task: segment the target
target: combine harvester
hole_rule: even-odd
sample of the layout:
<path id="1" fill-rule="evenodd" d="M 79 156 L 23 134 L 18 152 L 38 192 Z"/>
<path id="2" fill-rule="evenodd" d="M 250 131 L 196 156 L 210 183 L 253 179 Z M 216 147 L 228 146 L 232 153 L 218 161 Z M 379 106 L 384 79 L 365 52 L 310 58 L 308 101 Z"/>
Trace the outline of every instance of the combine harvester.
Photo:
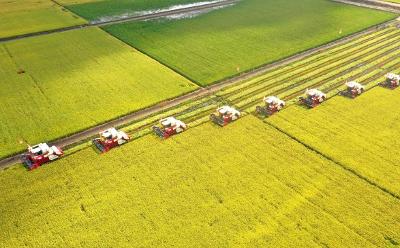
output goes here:
<path id="1" fill-rule="evenodd" d="M 306 97 L 300 97 L 300 103 L 310 108 L 313 108 L 317 106 L 326 100 L 326 94 L 316 89 L 309 89 L 311 90 L 306 90 L 305 95 L 306 93 Z"/>
<path id="2" fill-rule="evenodd" d="M 390 73 L 386 75 L 386 81 L 384 83 L 380 83 L 381 86 L 387 88 L 392 89 L 396 89 L 400 84 L 400 75 L 394 74 L 395 73 Z"/>
<path id="3" fill-rule="evenodd" d="M 263 98 L 263 102 L 265 103 L 265 106 L 257 106 L 256 108 L 256 112 L 258 115 L 267 116 L 265 117 L 270 116 L 278 112 L 286 105 L 285 101 L 282 100 L 275 96 L 267 96 Z"/>
<path id="4" fill-rule="evenodd" d="M 354 81 L 350 81 L 352 82 L 348 82 L 345 84 L 347 88 L 345 91 L 341 91 L 340 94 L 347 97 L 351 98 L 355 98 L 365 92 L 365 87 L 359 83 L 358 83 Z"/>
<path id="5" fill-rule="evenodd" d="M 217 112 L 210 115 L 210 120 L 216 124 L 222 127 L 240 118 L 241 114 L 239 111 L 232 107 L 228 106 L 224 106 L 217 109 L 216 111 Z"/>
<path id="6" fill-rule="evenodd" d="M 44 164 L 57 159 L 64 155 L 63 151 L 59 148 L 55 146 L 51 146 L 51 148 L 48 144 L 44 143 L 39 144 L 32 147 L 30 145 L 28 148 L 28 153 L 23 155 L 22 158 L 23 163 L 26 165 L 29 170 L 32 170 L 37 168 Z"/>
<path id="7" fill-rule="evenodd" d="M 161 127 L 157 126 L 153 126 L 152 128 L 155 134 L 161 138 L 165 138 L 164 139 L 168 138 L 173 135 L 178 134 L 186 130 L 187 129 L 187 125 L 183 122 L 174 118 L 175 117 L 170 117 L 160 120 L 160 123 Z"/>
<path id="8" fill-rule="evenodd" d="M 130 140 L 130 136 L 126 134 L 126 133 L 122 131 L 118 131 L 114 128 L 110 128 L 106 130 L 99 133 L 99 138 L 93 139 L 92 142 L 98 150 L 102 153 L 107 152 L 113 148 L 121 145 L 126 143 Z"/>

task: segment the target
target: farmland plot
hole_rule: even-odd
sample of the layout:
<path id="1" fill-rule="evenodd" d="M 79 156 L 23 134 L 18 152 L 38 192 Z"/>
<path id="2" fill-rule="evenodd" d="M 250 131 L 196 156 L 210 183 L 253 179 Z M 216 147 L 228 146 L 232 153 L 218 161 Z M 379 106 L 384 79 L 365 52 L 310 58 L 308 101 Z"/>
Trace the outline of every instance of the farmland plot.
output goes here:
<path id="1" fill-rule="evenodd" d="M 207 0 L 105 0 L 99 1 L 87 0 L 78 0 L 78 2 L 74 0 L 62 0 L 61 3 L 66 4 L 67 8 L 85 18 L 88 20 L 95 21 L 110 19 L 120 17 L 125 17 L 135 15 L 143 14 L 148 11 L 155 11 L 161 9 L 175 7 L 179 5 L 189 4 L 199 2 L 207 2 Z"/>
<path id="2" fill-rule="evenodd" d="M 394 107 L 400 104 L 400 92 L 379 88 L 375 88 L 353 101 L 342 97 L 336 97 L 311 111 L 298 107 L 291 107 L 267 121 L 338 162 L 361 176 L 400 197 L 400 171 L 399 167 L 400 159 L 398 152 L 400 145 L 398 138 L 400 134 L 400 111 Z"/>
<path id="3" fill-rule="evenodd" d="M 0 56 L 5 59 L 0 59 L 0 76 L 3 80 L 0 95 L 2 99 L 2 107 L 0 113 L 0 158 L 26 148 L 25 141 L 31 144 L 64 136 L 159 102 L 188 92 L 198 88 L 194 84 L 160 64 L 96 28 L 92 28 L 9 42 L 0 44 Z"/>
<path id="4" fill-rule="evenodd" d="M 223 129 L 207 123 L 163 142 L 153 136 L 145 136 L 99 157 L 92 149 L 83 150 L 32 172 L 28 173 L 19 166 L 0 172 L 0 214 L 0 228 L 3 232 L 0 247 L 28 246 L 35 247 L 128 247 L 136 246 L 153 247 L 165 246 L 192 247 L 206 246 L 211 247 L 253 246 L 266 247 L 318 247 L 322 246 L 339 247 L 362 247 L 387 246 L 400 240 L 399 212 L 400 206 L 398 201 L 318 155 L 257 119 L 249 116 Z M 42 230 L 33 235 L 31 230 Z"/>
<path id="5" fill-rule="evenodd" d="M 63 8 L 57 5 L 53 2 L 49 0 L 41 0 L 39 1 L 35 0 L 13 1 L 0 0 L 0 38 L 8 37 L 18 35 L 35 32 L 43 31 L 65 27 L 87 23 L 86 21 Z"/>
<path id="6" fill-rule="evenodd" d="M 104 27 L 106 31 L 114 35 L 149 55 L 177 70 L 188 77 L 202 85 L 207 85 L 217 81 L 288 56 L 361 30 L 372 25 L 394 18 L 395 15 L 374 10 L 320 0 L 291 1 L 279 0 L 245 0 L 235 5 L 192 18 L 174 19 L 164 19 L 142 22 L 135 22 L 120 24 Z"/>

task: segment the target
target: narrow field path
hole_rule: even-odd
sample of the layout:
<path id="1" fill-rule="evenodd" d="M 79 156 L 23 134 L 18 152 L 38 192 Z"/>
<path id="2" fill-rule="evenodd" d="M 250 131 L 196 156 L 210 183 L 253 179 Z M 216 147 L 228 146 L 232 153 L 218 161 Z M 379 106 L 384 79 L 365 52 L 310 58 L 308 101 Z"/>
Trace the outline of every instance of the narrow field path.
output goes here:
<path id="1" fill-rule="evenodd" d="M 84 25 L 78 25 L 62 28 L 50 30 L 31 33 L 9 37 L 4 38 L 0 38 L 0 43 L 3 42 L 24 39 L 24 38 L 40 36 L 51 34 L 64 32 L 72 30 L 75 30 L 92 27 L 99 27 L 109 25 L 122 23 L 132 21 L 141 21 L 155 19 L 172 15 L 181 14 L 210 9 L 230 5 L 239 2 L 239 0 L 223 0 L 223 1 L 187 7 L 147 14 L 117 19 L 108 21 L 92 23 L 82 24 Z M 59 5 L 57 2 L 53 1 L 54 2 Z"/>
<path id="2" fill-rule="evenodd" d="M 400 13 L 400 4 L 389 2 L 377 0 L 331 0 L 337 2 L 354 5 L 361 7 L 365 7 L 375 9 L 391 12 L 396 13 Z"/>
<path id="3" fill-rule="evenodd" d="M 326 52 L 330 55 L 337 55 L 344 60 L 343 65 L 351 64 L 356 60 L 350 56 L 342 56 L 341 53 L 346 53 L 346 49 L 340 46 L 351 47 L 355 47 L 355 56 L 359 59 L 361 54 L 368 49 L 371 49 L 370 53 L 376 53 L 375 56 L 367 61 L 373 61 L 399 49 L 387 46 L 398 33 L 397 29 L 392 27 L 398 22 L 391 21 L 351 35 L 347 37 L 284 59 L 261 67 L 226 80 L 208 87 L 203 88 L 176 98 L 165 101 L 153 106 L 127 115 L 122 117 L 69 136 L 49 143 L 62 147 L 70 147 L 89 139 L 95 136 L 99 132 L 110 127 L 121 127 L 139 121 L 145 120 L 153 115 L 162 113 L 174 107 L 208 97 L 212 96 L 219 97 L 226 99 L 230 96 L 241 93 L 243 81 L 276 69 L 285 70 L 294 70 L 293 68 L 301 69 L 306 63 L 320 63 L 323 65 L 329 65 L 329 63 L 321 63 L 319 59 L 310 56 L 327 56 L 323 53 Z M 194 114 L 189 117 L 185 117 L 183 121 L 190 122 L 209 116 L 211 107 L 201 102 L 198 106 L 193 106 L 180 112 L 176 112 L 177 118 L 180 115 L 193 112 Z M 20 162 L 21 153 L 14 156 L 0 160 L 0 168 L 6 168 Z M 238 97 L 233 104 L 242 105 L 239 109 L 244 109 L 258 103 L 259 99 L 248 102 L 248 97 Z M 298 91 L 290 96 L 292 98 L 302 93 L 304 87 L 309 87 L 305 81 L 296 84 L 296 87 L 301 86 Z M 239 88 L 226 95 L 217 96 L 216 93 L 232 86 Z M 257 88 L 249 96 L 258 93 L 264 94 L 266 89 L 271 86 L 266 85 L 267 88 Z M 138 127 L 136 130 L 145 130 L 156 123 L 152 122 Z M 283 92 L 295 88 L 290 86 L 278 89 L 272 93 Z M 283 67 L 294 62 L 299 63 L 296 67 Z M 344 73 L 337 73 L 332 79 L 350 72 L 346 69 Z M 331 53 L 327 50 L 331 48 L 336 50 Z M 301 70 L 296 75 L 304 75 Z M 361 37 L 365 37 L 360 41 L 356 39 Z M 249 91 L 253 90 L 254 85 L 252 85 Z M 358 49 L 357 44 L 364 49 Z M 375 67 L 383 66 L 381 63 Z M 379 76 L 385 72 L 379 72 Z M 389 30 L 384 30 L 390 26 Z M 385 38 L 380 36 L 385 34 Z M 313 71 L 308 70 L 309 74 Z M 302 62 L 303 59 L 308 62 Z M 348 45 L 347 42 L 353 43 Z M 316 84 L 321 83 L 319 80 Z"/>

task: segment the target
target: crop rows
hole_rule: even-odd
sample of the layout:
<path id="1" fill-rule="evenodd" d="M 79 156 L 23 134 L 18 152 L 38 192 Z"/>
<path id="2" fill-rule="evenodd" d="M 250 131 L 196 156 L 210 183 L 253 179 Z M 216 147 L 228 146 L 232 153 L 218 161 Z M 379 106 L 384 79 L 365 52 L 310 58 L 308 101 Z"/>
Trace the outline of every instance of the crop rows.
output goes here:
<path id="1" fill-rule="evenodd" d="M 400 43 L 397 38 L 400 32 L 397 28 L 392 26 L 361 37 L 350 42 L 316 54 L 287 66 L 273 70 L 252 80 L 237 83 L 219 92 L 212 96 L 182 105 L 133 124 L 124 129 L 138 136 L 150 133 L 150 127 L 156 124 L 159 119 L 171 115 L 181 119 L 193 127 L 208 120 L 208 115 L 218 106 L 225 104 L 231 104 L 243 111 L 252 111 L 257 104 L 261 104 L 261 100 L 264 95 L 277 95 L 288 101 L 294 100 L 305 92 L 306 88 L 317 87 L 332 95 L 336 94 L 346 81 L 353 80 L 358 80 L 369 87 L 377 84 L 388 71 L 396 71 L 399 67 Z"/>

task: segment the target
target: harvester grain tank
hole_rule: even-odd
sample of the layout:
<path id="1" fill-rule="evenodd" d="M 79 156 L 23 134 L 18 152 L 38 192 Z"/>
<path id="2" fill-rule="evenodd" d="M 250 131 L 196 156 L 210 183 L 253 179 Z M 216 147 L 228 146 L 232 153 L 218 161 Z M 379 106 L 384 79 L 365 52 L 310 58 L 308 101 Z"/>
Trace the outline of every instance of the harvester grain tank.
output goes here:
<path id="1" fill-rule="evenodd" d="M 317 106 L 326 100 L 326 94 L 325 94 L 319 90 L 315 89 L 308 89 L 310 90 L 306 90 L 305 95 L 306 93 L 306 97 L 300 97 L 300 99 L 299 99 L 301 103 L 309 107 L 309 108 L 313 108 Z"/>
<path id="2" fill-rule="evenodd" d="M 130 140 L 130 136 L 125 133 L 126 132 L 116 130 L 115 128 L 110 128 L 108 129 L 103 131 L 99 133 L 99 137 L 95 139 L 92 140 L 92 142 L 99 151 L 103 153 L 103 152 L 107 152 L 113 148 L 122 145 L 126 143 Z"/>
<path id="3" fill-rule="evenodd" d="M 286 103 L 282 100 L 275 96 L 267 96 L 263 98 L 263 102 L 266 104 L 263 106 L 257 106 L 256 109 L 257 114 L 265 116 L 270 116 L 277 112 L 278 112 L 284 107 Z"/>
<path id="4" fill-rule="evenodd" d="M 220 126 L 224 126 L 240 118 L 241 114 L 239 111 L 232 107 L 228 106 L 222 106 L 216 110 L 216 112 L 210 115 L 210 120 L 216 124 Z"/>
<path id="5" fill-rule="evenodd" d="M 398 87 L 399 87 L 400 83 L 400 75 L 398 75 L 393 73 L 389 73 L 386 75 L 386 79 L 385 82 L 380 84 L 382 86 L 390 89 L 394 89 Z"/>
<path id="6" fill-rule="evenodd" d="M 37 168 L 44 164 L 57 159 L 58 159 L 65 154 L 63 152 L 59 147 L 53 146 L 50 147 L 47 143 L 41 143 L 34 146 L 29 146 L 28 149 L 28 153 L 27 153 L 22 156 L 22 160 L 29 170 L 32 170 Z"/>
<path id="7" fill-rule="evenodd" d="M 183 122 L 173 117 L 170 117 L 160 120 L 160 126 L 153 126 L 152 128 L 155 134 L 160 137 L 165 139 L 168 138 L 173 135 L 178 134 L 186 130 L 187 129 L 187 125 Z"/>
<path id="8" fill-rule="evenodd" d="M 358 83 L 354 81 L 350 81 L 352 82 L 348 82 L 344 85 L 346 85 L 346 90 L 341 92 L 341 95 L 346 96 L 351 98 L 355 98 L 365 92 L 365 87 L 359 83 Z"/>

